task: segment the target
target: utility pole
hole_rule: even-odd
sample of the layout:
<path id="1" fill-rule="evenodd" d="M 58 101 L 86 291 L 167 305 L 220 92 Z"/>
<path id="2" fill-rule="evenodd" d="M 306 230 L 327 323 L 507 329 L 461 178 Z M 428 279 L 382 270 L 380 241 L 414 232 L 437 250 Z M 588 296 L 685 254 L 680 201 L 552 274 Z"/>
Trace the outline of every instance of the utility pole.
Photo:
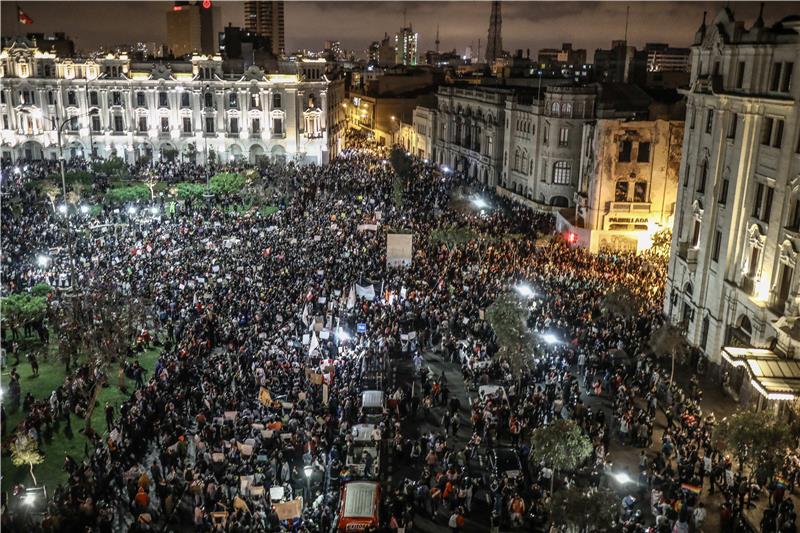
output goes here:
<path id="1" fill-rule="evenodd" d="M 629 18 L 630 6 L 626 6 L 626 16 L 625 23 L 624 40 L 627 47 L 627 36 L 628 32 Z"/>
<path id="2" fill-rule="evenodd" d="M 436 36 L 435 43 L 435 50 L 438 56 L 440 49 L 439 29 L 439 25 L 437 24 Z"/>

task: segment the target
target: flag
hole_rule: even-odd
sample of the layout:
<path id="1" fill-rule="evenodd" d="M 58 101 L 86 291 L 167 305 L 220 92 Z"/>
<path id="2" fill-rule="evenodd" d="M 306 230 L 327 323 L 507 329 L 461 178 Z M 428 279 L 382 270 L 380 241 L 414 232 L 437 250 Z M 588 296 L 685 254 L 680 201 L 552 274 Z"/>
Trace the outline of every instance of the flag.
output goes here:
<path id="1" fill-rule="evenodd" d="M 301 318 L 303 323 L 307 326 L 309 325 L 308 309 L 308 305 L 307 303 L 304 307 Z"/>
<path id="2" fill-rule="evenodd" d="M 269 407 L 272 403 L 272 399 L 269 391 L 267 388 L 261 387 L 259 393 L 259 399 L 262 404 Z"/>
<path id="3" fill-rule="evenodd" d="M 701 492 L 701 487 L 687 483 L 682 483 L 680 488 L 684 491 L 690 492 L 698 496 Z"/>
<path id="4" fill-rule="evenodd" d="M 319 349 L 319 341 L 317 337 L 316 332 L 313 332 L 309 346 L 309 356 L 313 355 L 314 352 Z"/>
<path id="5" fill-rule="evenodd" d="M 29 25 L 33 24 L 33 20 L 17 5 L 18 17 L 18 22 L 24 25 Z"/>
<path id="6" fill-rule="evenodd" d="M 355 307 L 356 303 L 356 298 L 355 285 L 352 285 L 348 297 L 347 305 L 347 309 L 351 309 Z"/>

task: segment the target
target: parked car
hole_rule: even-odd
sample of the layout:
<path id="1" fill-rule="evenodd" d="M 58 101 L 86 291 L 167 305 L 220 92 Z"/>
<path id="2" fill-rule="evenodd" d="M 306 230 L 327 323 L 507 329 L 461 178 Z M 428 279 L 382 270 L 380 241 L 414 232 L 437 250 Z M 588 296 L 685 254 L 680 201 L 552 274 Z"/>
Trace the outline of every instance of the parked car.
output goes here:
<path id="1" fill-rule="evenodd" d="M 515 449 L 511 448 L 495 448 L 490 452 L 489 457 L 490 468 L 493 475 L 499 479 L 503 477 L 516 480 L 521 480 L 524 476 L 523 464 L 519 455 Z"/>

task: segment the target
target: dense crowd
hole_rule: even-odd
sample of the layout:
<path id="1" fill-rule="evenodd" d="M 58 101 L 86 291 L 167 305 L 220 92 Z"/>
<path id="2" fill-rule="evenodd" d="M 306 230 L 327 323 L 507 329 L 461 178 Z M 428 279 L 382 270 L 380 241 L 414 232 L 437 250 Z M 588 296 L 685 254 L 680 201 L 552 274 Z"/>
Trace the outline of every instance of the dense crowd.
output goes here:
<path id="1" fill-rule="evenodd" d="M 138 385 L 118 412 L 107 411 L 107 429 L 93 428 L 86 458 L 66 457 L 69 482 L 53 492 L 41 527 L 46 531 L 150 531 L 170 522 L 193 523 L 196 531 L 331 531 L 337 510 L 338 488 L 358 476 L 353 428 L 368 421 L 360 392 L 376 387 L 375 377 L 393 365 L 414 368 L 410 381 L 384 380 L 388 406 L 378 418 L 376 434 L 394 464 L 409 464 L 408 476 L 385 485 L 380 530 L 409 531 L 420 516 L 458 532 L 468 519 L 492 527 L 546 528 L 553 489 L 609 484 L 608 450 L 619 444 L 641 448 L 636 499 L 646 495 L 653 513 L 639 514 L 627 498 L 620 506 L 620 522 L 630 531 L 643 531 L 653 521 L 658 531 L 700 531 L 707 512 L 696 496 L 699 489 L 724 491 L 723 529 L 736 532 L 740 511 L 754 493 L 709 438 L 716 420 L 699 409 L 700 390 L 683 391 L 669 380 L 651 355 L 648 340 L 661 323 L 664 267 L 629 255 L 592 254 L 551 238 L 552 219 L 506 201 L 457 175 L 416 160 L 400 201 L 395 193 L 397 179 L 385 152 L 350 148 L 326 166 L 273 165 L 260 169 L 260 178 L 279 187 L 284 208 L 270 216 L 226 210 L 224 203 L 187 201 L 176 210 L 130 213 L 109 204 L 99 213 L 59 218 L 39 191 L 24 184 L 53 173 L 50 162 L 3 169 L 4 192 L 20 201 L 3 205 L 3 293 L 25 290 L 40 282 L 63 287 L 72 270 L 63 247 L 65 231 L 74 238 L 75 291 L 147 301 L 127 346 L 96 366 L 83 365 L 46 401 L 24 400 L 26 416 L 19 429 L 39 441 L 73 413 L 84 414 L 94 382 L 110 384 L 116 369 L 135 378 Z M 527 324 L 538 340 L 531 360 L 519 368 L 497 357 L 497 342 L 484 312 L 499 295 L 523 284 L 532 286 Z M 593 457 L 576 473 L 555 472 L 545 464 L 528 466 L 529 431 L 560 418 L 574 418 L 592 442 Z M 407 268 L 387 268 L 385 228 L 414 232 L 413 264 Z M 460 370 L 467 388 L 476 392 L 500 384 L 468 405 L 452 393 L 446 377 L 426 370 L 429 356 Z M 500 447 L 520 456 L 520 475 L 493 475 L 475 463 Z M 207 170 L 190 164 L 131 169 L 134 175 L 155 171 L 167 181 L 204 179 Z M 629 316 L 604 311 L 603 296 L 623 285 L 641 306 Z M 134 347 L 143 342 L 142 331 L 163 349 L 153 372 L 145 377 Z M 774 491 L 774 531 L 795 531 L 791 501 Z M 307 508 L 298 519 L 282 520 L 270 504 L 277 491 L 280 501 L 302 496 Z M 475 237 L 461 245 L 438 241 L 437 230 L 467 226 Z M 657 410 L 669 421 L 661 443 L 652 443 Z M 479 212 L 463 200 L 480 193 L 493 207 Z M 4 525 L 20 525 L 25 517 L 9 512 L 14 502 L 5 501 Z M 35 257 L 47 250 L 53 260 L 40 265 Z M 364 451 L 365 472 L 371 471 L 373 458 Z M 79 323 L 98 321 L 89 310 Z M 796 459 L 787 459 L 787 471 L 796 472 Z M 355 285 L 372 289 L 354 296 Z"/>

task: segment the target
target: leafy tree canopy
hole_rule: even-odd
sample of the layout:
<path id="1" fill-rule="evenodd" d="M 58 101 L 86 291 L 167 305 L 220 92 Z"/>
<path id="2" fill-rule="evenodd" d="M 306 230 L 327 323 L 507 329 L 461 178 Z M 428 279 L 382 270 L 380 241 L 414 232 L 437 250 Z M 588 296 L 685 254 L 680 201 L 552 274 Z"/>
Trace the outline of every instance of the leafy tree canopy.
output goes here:
<path id="1" fill-rule="evenodd" d="M 742 466 L 749 466 L 751 470 L 764 469 L 771 475 L 780 464 L 781 460 L 781 455 L 790 444 L 791 438 L 788 424 L 780 419 L 770 411 L 740 410 L 722 420 L 715 431 L 715 438 L 724 448 L 733 453 Z"/>
<path id="2" fill-rule="evenodd" d="M 533 353 L 533 346 L 532 337 L 526 323 L 527 317 L 527 311 L 516 296 L 508 291 L 501 294 L 487 310 L 486 317 L 495 334 L 499 348 L 499 354 L 507 359 L 512 367 L 516 370 L 523 368 Z"/>
<path id="3" fill-rule="evenodd" d="M 247 179 L 243 174 L 223 172 L 215 175 L 210 179 L 210 187 L 213 193 L 216 194 L 225 196 L 236 195 L 240 193 L 247 183 Z"/>
<path id="4" fill-rule="evenodd" d="M 2 320 L 13 328 L 23 327 L 25 323 L 44 319 L 47 307 L 46 298 L 42 296 L 37 296 L 27 293 L 17 293 L 0 299 L 0 305 L 2 308 Z"/>
<path id="5" fill-rule="evenodd" d="M 558 419 L 546 426 L 536 428 L 531 434 L 531 450 L 529 459 L 536 464 L 542 463 L 555 469 L 571 471 L 581 465 L 593 452 L 592 443 L 575 421 L 567 419 Z"/>
<path id="6" fill-rule="evenodd" d="M 613 491 L 607 488 L 587 489 L 576 487 L 572 487 L 557 493 L 553 496 L 551 508 L 551 519 L 554 524 L 567 525 L 581 532 L 590 532 L 611 531 L 614 527 L 619 514 L 619 500 Z"/>

